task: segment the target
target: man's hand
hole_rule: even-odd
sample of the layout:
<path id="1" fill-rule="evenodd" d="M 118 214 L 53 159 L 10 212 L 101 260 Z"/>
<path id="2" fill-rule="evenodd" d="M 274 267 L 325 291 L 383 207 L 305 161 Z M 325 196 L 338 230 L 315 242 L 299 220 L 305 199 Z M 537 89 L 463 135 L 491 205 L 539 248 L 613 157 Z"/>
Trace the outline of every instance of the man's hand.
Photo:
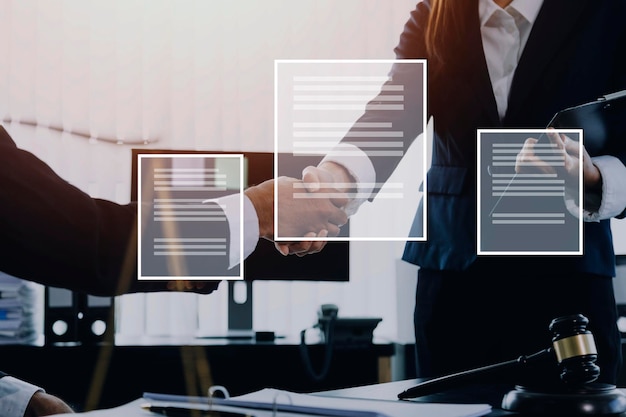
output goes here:
<path id="1" fill-rule="evenodd" d="M 317 193 L 309 193 L 302 181 L 291 178 L 282 177 L 277 180 L 276 185 L 278 193 L 278 228 L 279 236 L 286 237 L 300 237 L 309 236 L 313 233 L 317 235 L 321 230 L 328 230 L 328 236 L 337 236 L 340 231 L 340 227 L 347 222 L 348 218 L 344 211 L 339 208 L 347 203 L 347 197 L 333 189 L 320 187 Z"/>
<path id="2" fill-rule="evenodd" d="M 334 189 L 338 193 L 346 193 L 354 188 L 354 180 L 344 167 L 336 163 L 326 161 L 317 166 L 309 166 L 304 169 L 302 180 L 308 192 L 320 192 L 324 190 Z M 342 199 L 330 199 L 337 207 L 343 207 L 347 202 L 344 195 Z"/>
<path id="3" fill-rule="evenodd" d="M 309 198 L 324 199 L 325 204 L 330 203 L 336 208 L 340 209 L 346 220 L 340 223 L 343 224 L 347 221 L 347 214 L 343 209 L 350 201 L 348 194 L 354 187 L 354 180 L 347 170 L 342 166 L 333 162 L 324 162 L 317 166 L 309 166 L 304 169 L 302 175 L 302 185 L 309 194 Z M 288 247 L 290 253 L 294 253 L 299 256 L 305 256 L 305 255 L 318 252 L 325 246 L 326 242 L 317 240 L 312 242 L 298 242 L 294 244 L 287 245 L 277 242 L 275 247 L 285 255 Z M 338 230 L 331 229 L 330 232 L 323 230 L 316 237 L 336 236 L 338 234 Z M 310 232 L 305 237 L 315 237 L 314 233 Z"/>
<path id="4" fill-rule="evenodd" d="M 45 416 L 54 414 L 73 413 L 73 411 L 67 404 L 57 397 L 40 391 L 38 391 L 32 396 L 30 401 L 27 406 L 24 417 L 32 417 Z"/>
<path id="5" fill-rule="evenodd" d="M 347 215 L 334 203 L 343 204 L 347 203 L 347 197 L 336 194 L 335 190 L 320 190 L 334 193 L 332 200 L 320 194 L 316 195 L 309 194 L 301 181 L 287 177 L 280 177 L 275 180 L 269 180 L 256 186 L 248 188 L 245 192 L 255 208 L 259 221 L 259 230 L 260 236 L 269 240 L 274 240 L 274 186 L 278 196 L 278 228 L 280 236 L 291 237 L 319 237 L 336 236 L 340 230 L 340 226 L 347 222 Z M 293 242 L 276 242 L 277 249 L 285 255 L 290 254 L 301 254 L 319 252 L 325 245 L 325 241 L 295 241 Z"/>
<path id="6" fill-rule="evenodd" d="M 209 294 L 216 290 L 219 285 L 220 280 L 207 281 L 191 280 L 173 280 L 167 282 L 166 286 L 167 290 L 173 291 L 184 292 L 192 292 L 202 294 Z"/>

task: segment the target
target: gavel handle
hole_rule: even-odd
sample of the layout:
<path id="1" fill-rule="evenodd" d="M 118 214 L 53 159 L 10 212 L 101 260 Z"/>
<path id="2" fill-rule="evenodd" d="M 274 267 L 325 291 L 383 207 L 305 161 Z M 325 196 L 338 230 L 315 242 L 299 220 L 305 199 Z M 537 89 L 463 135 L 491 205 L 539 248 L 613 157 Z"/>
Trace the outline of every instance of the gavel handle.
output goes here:
<path id="1" fill-rule="evenodd" d="M 545 349 L 531 355 L 523 355 L 515 359 L 503 362 L 443 376 L 431 379 L 418 384 L 398 394 L 398 399 L 408 399 L 433 394 L 453 387 L 457 385 L 477 377 L 486 375 L 509 368 L 519 367 L 553 353 L 552 349 Z"/>

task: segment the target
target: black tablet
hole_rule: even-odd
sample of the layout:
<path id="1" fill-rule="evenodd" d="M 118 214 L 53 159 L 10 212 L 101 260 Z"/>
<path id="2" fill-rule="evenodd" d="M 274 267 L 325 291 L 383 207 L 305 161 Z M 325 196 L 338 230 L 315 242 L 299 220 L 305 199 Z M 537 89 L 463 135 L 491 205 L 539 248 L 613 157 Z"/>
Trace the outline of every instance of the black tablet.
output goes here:
<path id="1" fill-rule="evenodd" d="M 583 129 L 585 147 L 591 156 L 607 153 L 607 142 L 609 137 L 620 137 L 626 140 L 626 89 L 615 93 L 608 94 L 594 101 L 561 110 L 551 120 L 547 127 L 562 128 Z"/>

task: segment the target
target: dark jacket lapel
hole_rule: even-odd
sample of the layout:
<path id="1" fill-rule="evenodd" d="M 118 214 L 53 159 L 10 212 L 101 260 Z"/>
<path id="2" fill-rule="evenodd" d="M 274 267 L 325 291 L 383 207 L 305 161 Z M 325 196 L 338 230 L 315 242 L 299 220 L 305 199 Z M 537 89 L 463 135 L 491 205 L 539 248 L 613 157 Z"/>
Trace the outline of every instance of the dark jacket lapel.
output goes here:
<path id="1" fill-rule="evenodd" d="M 464 16 L 466 27 L 461 40 L 455 39 L 447 46 L 448 62 L 442 76 L 438 77 L 435 82 L 429 84 L 429 100 L 432 104 L 431 109 L 435 117 L 435 127 L 439 126 L 438 131 L 443 126 L 454 137 L 465 142 L 469 139 L 469 149 L 473 150 L 476 125 L 477 121 L 483 127 L 500 125 L 496 103 L 484 55 L 479 21 L 477 0 L 466 0 L 473 4 L 467 6 Z M 462 155 L 457 156 L 462 159 Z M 473 151 L 469 155 L 473 155 Z"/>
<path id="2" fill-rule="evenodd" d="M 556 54 L 560 47 L 575 30 L 575 24 L 584 8 L 588 4 L 588 0 L 545 0 L 534 24 L 528 40 L 519 62 L 512 84 L 509 96 L 507 115 L 519 111 L 528 95 Z"/>

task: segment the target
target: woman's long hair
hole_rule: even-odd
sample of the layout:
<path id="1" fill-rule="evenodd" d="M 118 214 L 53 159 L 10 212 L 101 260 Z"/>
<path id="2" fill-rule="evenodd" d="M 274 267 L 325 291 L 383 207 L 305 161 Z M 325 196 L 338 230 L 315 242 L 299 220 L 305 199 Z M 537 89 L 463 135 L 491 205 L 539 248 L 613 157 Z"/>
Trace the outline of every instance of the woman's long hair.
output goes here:
<path id="1" fill-rule="evenodd" d="M 434 69 L 439 68 L 447 63 L 453 55 L 459 52 L 459 48 L 463 49 L 463 42 L 467 29 L 468 15 L 472 13 L 477 14 L 478 6 L 476 0 L 430 0 L 431 8 L 425 34 L 426 49 L 429 59 L 429 64 Z"/>

